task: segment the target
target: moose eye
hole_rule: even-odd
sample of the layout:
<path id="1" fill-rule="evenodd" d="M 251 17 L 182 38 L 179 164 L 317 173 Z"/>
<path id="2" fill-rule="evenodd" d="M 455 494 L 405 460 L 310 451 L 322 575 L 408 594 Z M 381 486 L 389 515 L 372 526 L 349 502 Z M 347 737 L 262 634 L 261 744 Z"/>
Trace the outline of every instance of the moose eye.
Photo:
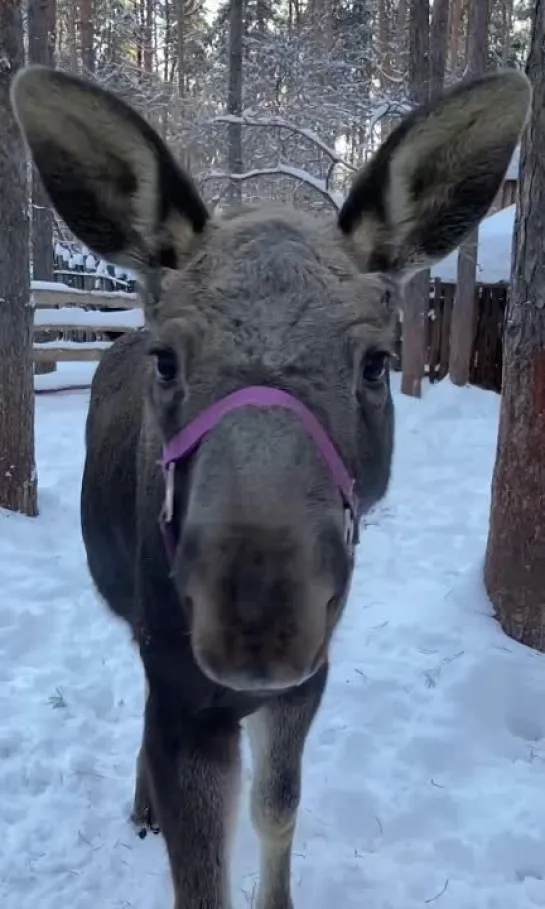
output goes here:
<path id="1" fill-rule="evenodd" d="M 176 355 L 172 348 L 166 347 L 152 350 L 154 358 L 155 372 L 156 377 L 160 383 L 165 385 L 171 383 L 176 379 L 178 372 L 178 363 Z"/>
<path id="2" fill-rule="evenodd" d="M 387 352 L 379 350 L 371 350 L 366 353 L 362 363 L 362 375 L 364 382 L 371 384 L 379 382 L 386 374 L 389 356 Z"/>

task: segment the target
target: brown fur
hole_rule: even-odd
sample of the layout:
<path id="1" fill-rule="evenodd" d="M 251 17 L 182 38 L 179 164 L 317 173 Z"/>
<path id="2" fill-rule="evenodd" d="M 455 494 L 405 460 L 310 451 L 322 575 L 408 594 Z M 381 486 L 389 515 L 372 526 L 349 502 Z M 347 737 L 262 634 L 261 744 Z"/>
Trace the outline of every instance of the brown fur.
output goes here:
<path id="1" fill-rule="evenodd" d="M 150 127 L 119 99 L 74 77 L 32 66 L 14 79 L 13 104 L 34 160 L 54 204 L 76 234 L 96 252 L 140 271 L 148 327 L 115 343 L 104 356 L 94 377 L 87 423 L 87 448 L 82 490 L 82 528 L 91 576 L 110 609 L 130 623 L 148 681 L 143 736 L 138 762 L 133 820 L 162 830 L 169 855 L 177 909 L 230 909 L 229 848 L 240 774 L 240 722 L 247 717 L 254 755 L 252 818 L 261 841 L 261 870 L 256 909 L 291 909 L 290 862 L 300 791 L 303 748 L 327 681 L 329 643 L 347 599 L 353 565 L 340 497 L 318 451 L 295 416 L 279 409 L 244 408 L 224 418 L 176 473 L 174 514 L 180 539 L 173 563 L 169 563 L 157 521 L 165 492 L 159 462 L 162 444 L 218 398 L 248 384 L 274 385 L 293 393 L 318 415 L 356 480 L 363 515 L 387 490 L 393 446 L 393 412 L 386 361 L 394 320 L 388 292 L 392 282 L 449 253 L 482 218 L 495 196 L 522 128 L 529 101 L 528 80 L 513 71 L 458 86 L 443 99 L 406 117 L 356 180 L 336 223 L 281 207 L 240 210 L 224 220 L 210 219 L 198 192 Z M 171 370 L 169 381 L 158 379 L 157 368 Z"/>

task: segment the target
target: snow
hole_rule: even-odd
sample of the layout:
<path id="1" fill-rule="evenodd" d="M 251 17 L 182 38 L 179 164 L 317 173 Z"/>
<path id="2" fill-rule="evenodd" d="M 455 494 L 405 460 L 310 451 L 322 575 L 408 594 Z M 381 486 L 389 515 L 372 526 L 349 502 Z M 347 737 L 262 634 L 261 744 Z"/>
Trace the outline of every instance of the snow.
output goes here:
<path id="1" fill-rule="evenodd" d="M 513 204 L 484 219 L 479 228 L 478 260 L 477 265 L 477 281 L 482 283 L 491 284 L 510 281 L 512 245 L 516 204 Z M 433 267 L 431 271 L 431 278 L 438 277 L 449 283 L 456 283 L 458 250 L 456 250 Z"/>
<path id="2" fill-rule="evenodd" d="M 33 279 L 30 283 L 31 289 L 33 291 L 64 291 L 69 292 L 74 289 L 67 284 L 63 282 L 52 281 L 52 282 Z"/>
<path id="3" fill-rule="evenodd" d="M 34 349 L 72 350 L 77 351 L 92 349 L 105 350 L 110 347 L 112 342 L 108 341 L 91 341 L 83 342 L 61 339 L 57 340 L 44 342 L 34 342 Z"/>
<path id="4" fill-rule="evenodd" d="M 117 266 L 95 257 L 86 246 L 75 242 L 64 241 L 60 242 L 56 241 L 54 245 L 54 254 L 72 269 L 80 269 L 84 268 L 94 276 L 114 277 L 124 284 L 127 280 L 134 281 L 137 276 L 128 269 Z"/>
<path id="5" fill-rule="evenodd" d="M 518 181 L 519 174 L 520 158 L 520 153 L 521 149 L 519 144 L 515 150 L 513 154 L 505 176 L 505 180 Z"/>
<path id="6" fill-rule="evenodd" d="M 66 246 L 58 242 L 54 243 L 54 251 L 55 257 L 64 259 L 62 260 L 67 262 L 69 258 L 69 254 Z"/>
<path id="7" fill-rule="evenodd" d="M 92 328 L 97 325 L 102 329 L 135 329 L 144 326 L 144 317 L 142 308 L 109 312 L 92 310 L 83 310 L 76 306 L 42 309 L 35 309 L 34 326 L 68 326 Z"/>
<path id="8" fill-rule="evenodd" d="M 418 401 L 399 396 L 396 376 L 397 450 L 390 493 L 363 533 L 351 598 L 334 646 L 330 684 L 305 754 L 304 792 L 295 847 L 293 878 L 296 909 L 424 909 L 528 909 L 545 906 L 545 713 L 543 709 L 545 658 L 508 639 L 494 620 L 480 581 L 498 420 L 498 397 L 472 388 L 456 389 L 446 380 Z M 173 904 L 163 841 L 151 835 L 141 842 L 128 823 L 143 707 L 143 676 L 126 627 L 111 617 L 94 595 L 87 572 L 77 519 L 88 391 L 37 397 L 37 446 L 41 515 L 36 521 L 0 512 L 0 575 L 3 583 L 0 616 L 0 893 L 3 909 L 37 906 L 41 909 L 166 909 Z M 248 909 L 254 891 L 258 856 L 245 798 L 241 805 L 233 881 L 235 909 Z"/>
<path id="9" fill-rule="evenodd" d="M 62 361 L 57 364 L 57 368 L 55 372 L 34 375 L 34 387 L 37 392 L 58 391 L 75 388 L 89 388 L 95 371 L 98 365 L 98 361 L 90 362 L 80 362 Z"/>

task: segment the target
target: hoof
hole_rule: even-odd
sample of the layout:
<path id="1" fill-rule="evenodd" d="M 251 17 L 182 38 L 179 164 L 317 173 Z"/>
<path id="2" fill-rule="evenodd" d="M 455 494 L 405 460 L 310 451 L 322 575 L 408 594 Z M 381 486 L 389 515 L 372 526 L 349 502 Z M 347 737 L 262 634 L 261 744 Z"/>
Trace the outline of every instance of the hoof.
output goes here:
<path id="1" fill-rule="evenodd" d="M 159 834 L 160 829 L 153 816 L 152 808 L 148 807 L 144 808 L 139 805 L 137 809 L 136 806 L 131 815 L 131 821 L 134 827 L 137 828 L 137 833 L 140 839 L 144 839 L 146 836 L 148 831 L 150 831 L 155 835 Z"/>
<path id="2" fill-rule="evenodd" d="M 141 827 L 137 832 L 138 837 L 143 840 L 147 835 L 149 829 L 154 835 L 158 835 L 160 833 L 160 829 L 154 825 L 150 827 Z"/>

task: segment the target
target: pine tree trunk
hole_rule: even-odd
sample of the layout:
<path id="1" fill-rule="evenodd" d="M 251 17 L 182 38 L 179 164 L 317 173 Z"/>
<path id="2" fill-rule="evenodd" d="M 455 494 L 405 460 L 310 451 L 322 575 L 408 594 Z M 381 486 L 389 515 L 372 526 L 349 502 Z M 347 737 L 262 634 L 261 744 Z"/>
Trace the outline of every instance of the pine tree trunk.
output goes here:
<path id="1" fill-rule="evenodd" d="M 75 73 L 78 72 L 78 60 L 77 37 L 77 22 L 78 10 L 75 2 L 70 2 L 67 12 L 67 22 L 68 52 L 70 63 L 70 70 Z"/>
<path id="2" fill-rule="evenodd" d="M 503 628 L 514 639 L 545 652 L 545 243 L 545 170 L 542 157 L 545 146 L 545 0 L 537 0 L 527 70 L 534 92 L 528 128 L 523 139 L 521 158 L 522 177 L 515 228 L 513 281 L 505 331 L 503 387 L 497 453 L 492 485 L 491 519 L 485 562 L 484 576 L 486 587 Z"/>
<path id="3" fill-rule="evenodd" d="M 443 91 L 446 67 L 448 39 L 448 21 L 450 0 L 434 0 L 431 15 L 430 38 L 430 82 L 429 94 L 432 99 L 441 95 Z"/>
<path id="4" fill-rule="evenodd" d="M 452 4 L 449 17 L 449 68 L 452 74 L 457 75 L 460 68 L 460 49 L 462 45 L 463 22 L 464 16 L 464 0 L 452 0 Z"/>
<path id="5" fill-rule="evenodd" d="M 33 166 L 32 175 L 32 251 L 33 275 L 35 279 L 53 281 L 53 221 L 51 205 L 37 171 Z M 54 65 L 55 50 L 56 0 L 28 0 L 29 62 L 51 66 Z"/>
<path id="6" fill-rule="evenodd" d="M 401 392 L 414 397 L 421 397 L 421 382 L 425 374 L 426 358 L 425 343 L 429 304 L 430 273 L 428 269 L 416 275 L 405 287 L 403 306 L 403 330 Z M 429 99 L 430 59 L 430 45 L 429 0 L 412 0 L 410 14 L 409 57 L 409 79 L 411 99 L 415 104 L 425 103 Z"/>
<path id="7" fill-rule="evenodd" d="M 153 34 L 154 13 L 153 0 L 146 0 L 145 7 L 144 34 L 143 62 L 144 70 L 147 74 L 151 74 L 153 70 L 154 49 Z"/>
<path id="8" fill-rule="evenodd" d="M 29 242 L 27 166 L 24 144 L 11 108 L 9 93 L 11 78 L 24 61 L 22 21 L 20 0 L 0 0 L 0 158 L 0 185 L 2 189 L 2 201 L 0 207 L 0 506 L 32 516 L 37 515 L 37 485 L 34 448 L 34 399 L 32 349 L 31 342 L 33 315 L 30 303 L 29 272 Z"/>
<path id="9" fill-rule="evenodd" d="M 177 52 L 178 74 L 178 91 L 180 99 L 183 99 L 185 95 L 185 80 L 186 76 L 185 67 L 186 17 L 185 0 L 177 0 L 176 13 L 177 11 Z M 182 116 L 183 114 L 183 103 L 182 105 Z"/>
<path id="10" fill-rule="evenodd" d="M 388 56 L 387 51 L 389 39 L 389 25 L 386 0 L 378 0 L 377 18 L 378 20 L 378 48 L 380 63 L 378 70 L 378 76 L 381 94 L 386 98 L 390 87 L 387 78 Z M 381 142 L 385 141 L 390 130 L 389 118 L 382 117 L 380 123 L 380 136 Z"/>
<path id="11" fill-rule="evenodd" d="M 34 279 L 45 281 L 54 281 L 53 256 L 53 217 L 50 202 L 36 168 L 32 166 L 32 211 L 31 216 L 32 258 L 32 272 Z M 55 58 L 56 8 L 56 0 L 28 0 L 29 61 L 52 66 Z M 36 374 L 50 373 L 56 371 L 56 363 L 36 363 L 34 369 Z M 47 340 L 47 334 L 36 336 L 36 340 Z"/>
<path id="12" fill-rule="evenodd" d="M 242 110 L 242 77 L 243 55 L 243 16 L 244 0 L 231 0 L 230 5 L 228 98 L 227 103 L 227 113 L 240 117 Z M 230 123 L 228 127 L 228 173 L 242 173 L 242 129 L 240 123 Z M 231 204 L 240 204 L 242 196 L 240 181 L 230 181 L 228 197 Z"/>
<path id="13" fill-rule="evenodd" d="M 94 23 L 93 19 L 94 13 L 94 0 L 79 0 L 79 7 L 80 17 L 79 21 L 81 40 L 81 55 L 83 67 L 88 73 L 94 73 L 95 69 L 94 34 Z"/>
<path id="14" fill-rule="evenodd" d="M 453 383 L 460 386 L 468 384 L 470 380 L 475 329 L 478 244 L 479 231 L 477 227 L 460 246 L 457 261 L 457 277 L 451 324 L 449 363 L 449 374 Z M 488 23 L 489 17 L 488 0 L 471 0 L 468 15 L 468 57 L 467 76 L 473 77 L 483 73 L 486 68 L 488 45 Z"/>

